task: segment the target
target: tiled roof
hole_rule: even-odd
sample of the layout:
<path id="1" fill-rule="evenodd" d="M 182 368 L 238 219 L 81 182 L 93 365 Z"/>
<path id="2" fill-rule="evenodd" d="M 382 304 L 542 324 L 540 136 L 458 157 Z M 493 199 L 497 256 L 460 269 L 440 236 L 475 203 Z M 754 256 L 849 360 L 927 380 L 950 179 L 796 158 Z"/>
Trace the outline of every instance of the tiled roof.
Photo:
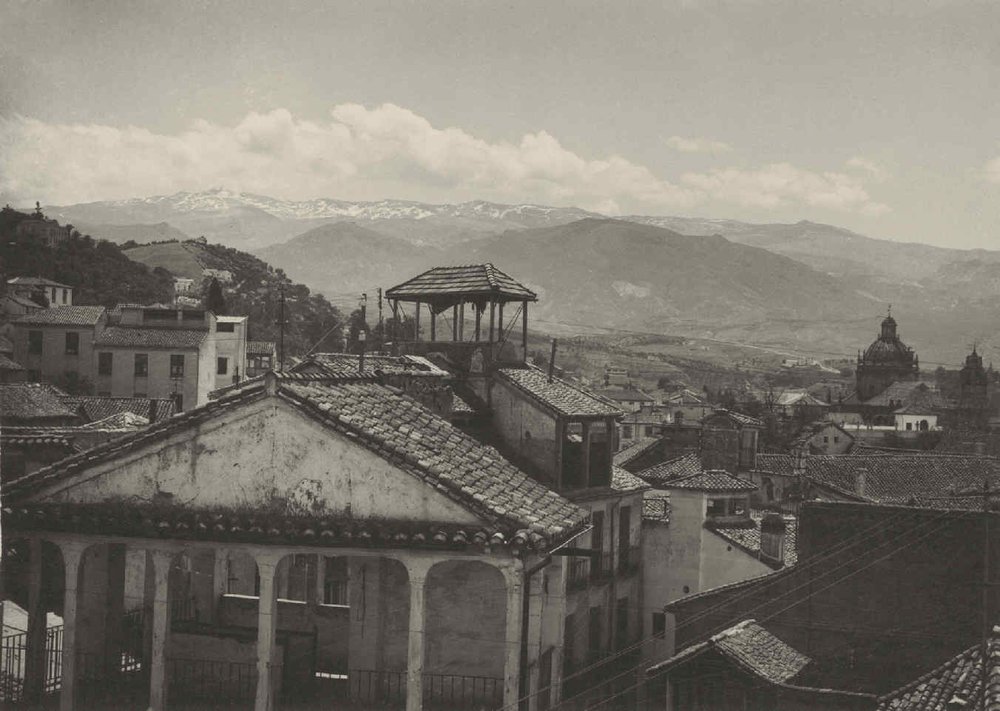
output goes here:
<path id="1" fill-rule="evenodd" d="M 583 510 L 520 471 L 493 448 L 480 443 L 411 399 L 375 383 L 287 383 L 280 390 L 315 417 L 336 428 L 356 433 L 361 441 L 387 458 L 413 471 L 430 484 L 451 495 L 464 505 L 492 519 L 499 519 L 542 533 L 551 538 L 560 536 L 581 525 L 587 516 Z"/>
<path id="2" fill-rule="evenodd" d="M 39 286 L 63 288 L 74 288 L 72 286 L 44 278 L 38 277 L 24 277 L 21 276 L 8 279 L 7 283 L 13 285 Z"/>
<path id="3" fill-rule="evenodd" d="M 22 371 L 26 369 L 22 365 L 2 354 L 0 354 L 0 370 L 15 371 Z"/>
<path id="4" fill-rule="evenodd" d="M 33 312 L 34 311 L 47 308 L 25 297 L 12 293 L 7 293 L 2 297 Z"/>
<path id="5" fill-rule="evenodd" d="M 95 326 L 105 314 L 105 309 L 101 306 L 61 306 L 59 307 L 42 309 L 22 316 L 16 319 L 13 323 L 28 325 L 58 325 Z"/>
<path id="6" fill-rule="evenodd" d="M 446 377 L 450 374 L 423 357 L 406 355 L 400 356 L 378 355 L 364 355 L 364 373 L 360 369 L 360 355 L 345 353 L 317 353 L 309 356 L 301 362 L 290 368 L 290 372 L 335 379 L 350 379 L 375 376 L 379 374 L 396 375 L 402 374 L 417 376 Z"/>
<path id="7" fill-rule="evenodd" d="M 611 485 L 612 489 L 621 492 L 632 492 L 650 488 L 648 484 L 637 476 L 618 466 L 612 466 L 612 478 Z"/>
<path id="8" fill-rule="evenodd" d="M 509 547 L 513 552 L 534 547 L 543 536 L 524 530 L 512 532 L 502 527 L 407 521 L 365 520 L 304 515 L 292 517 L 261 511 L 195 510 L 180 506 L 165 506 L 114 503 L 108 504 L 17 504 L 4 506 L 2 526 L 17 530 L 63 531 L 148 538 L 221 540 L 242 544 L 289 544 L 325 547 L 413 548 L 426 549 L 495 551 L 500 547 Z"/>
<path id="9" fill-rule="evenodd" d="M 969 497 L 961 495 L 981 491 L 985 479 L 989 479 L 994 490 L 1000 487 L 1000 459 L 971 455 L 930 453 L 910 454 L 879 454 L 815 455 L 806 458 L 806 477 L 813 482 L 855 497 L 859 471 L 864 470 L 864 499 L 881 503 L 929 506 L 936 508 L 968 508 Z"/>
<path id="10" fill-rule="evenodd" d="M 763 421 L 757 418 L 735 411 L 730 410 L 725 412 L 740 424 L 746 426 L 763 427 Z"/>
<path id="11" fill-rule="evenodd" d="M 780 406 L 791 406 L 800 405 L 818 407 L 829 407 L 829 404 L 816 398 L 807 392 L 793 392 L 783 392 L 779 394 L 776 404 Z"/>
<path id="12" fill-rule="evenodd" d="M 939 711 L 964 708 L 981 710 L 983 669 L 981 644 L 977 644 L 952 658 L 942 665 L 902 687 L 878 699 L 877 711 Z M 994 627 L 988 646 L 988 658 L 987 711 L 1000 711 L 1000 631 L 1000 627 Z"/>
<path id="13" fill-rule="evenodd" d="M 401 284 L 388 289 L 385 294 L 388 299 L 411 300 L 422 298 L 430 300 L 434 297 L 446 297 L 474 296 L 500 298 L 507 300 L 536 300 L 536 294 L 491 264 L 487 263 L 478 265 L 435 267 Z"/>
<path id="14" fill-rule="evenodd" d="M 757 510 L 751 510 L 751 525 L 742 526 L 728 525 L 711 525 L 705 527 L 730 542 L 738 546 L 751 555 L 759 558 L 761 553 L 761 525 L 765 512 Z M 794 515 L 786 514 L 781 516 L 785 525 L 784 548 L 784 566 L 794 565 L 797 561 L 797 519 Z"/>
<path id="15" fill-rule="evenodd" d="M 10 384 L 0 384 L 0 418 L 9 423 L 53 418 L 72 419 L 76 417 L 75 413 L 63 404 L 59 397 L 66 394 L 51 385 L 36 383 L 12 383 Z"/>
<path id="16" fill-rule="evenodd" d="M 756 453 L 755 471 L 764 472 L 768 472 L 779 475 L 792 476 L 794 473 L 794 461 L 792 456 L 788 454 L 774 453 Z"/>
<path id="17" fill-rule="evenodd" d="M 942 395 L 935 383 L 927 381 L 898 381 L 892 383 L 880 393 L 864 401 L 864 406 L 890 407 L 890 401 L 897 406 L 904 405 L 912 401 L 919 401 L 923 406 L 937 408 L 948 407 L 954 404 Z"/>
<path id="18" fill-rule="evenodd" d="M 247 341 L 247 355 L 272 355 L 276 353 L 276 347 L 274 342 L 264 341 Z"/>
<path id="19" fill-rule="evenodd" d="M 57 446 L 63 448 L 67 454 L 74 452 L 70 438 L 62 434 L 47 432 L 45 428 L 5 428 L 4 432 L 0 434 L 0 447 L 13 446 L 27 447 L 40 446 Z"/>
<path id="20" fill-rule="evenodd" d="M 666 491 L 654 489 L 650 489 L 644 493 L 642 519 L 664 523 L 669 523 L 671 510 L 670 503 L 670 494 Z"/>
<path id="21" fill-rule="evenodd" d="M 660 484 L 666 488 L 725 493 L 732 492 L 746 492 L 755 491 L 760 487 L 750 480 L 737 478 L 723 470 L 706 470 L 695 474 L 678 479 L 669 480 Z"/>
<path id="22" fill-rule="evenodd" d="M 105 329 L 95 340 L 95 346 L 102 347 L 174 348 L 185 349 L 198 348 L 208 335 L 208 330 L 195 330 L 164 328 L 130 327 L 112 326 Z"/>
<path id="23" fill-rule="evenodd" d="M 596 395 L 556 378 L 549 381 L 547 374 L 532 365 L 524 368 L 500 368 L 496 372 L 499 377 L 532 396 L 535 400 L 566 417 L 613 416 L 619 416 L 623 414 L 620 408 Z"/>
<path id="24" fill-rule="evenodd" d="M 127 412 L 141 416 L 154 423 L 170 417 L 175 413 L 175 403 L 169 399 L 139 398 L 95 396 L 73 396 L 63 398 L 64 405 L 83 414 L 87 421 L 92 422 L 104 419 L 120 413 Z"/>
<path id="25" fill-rule="evenodd" d="M 480 443 L 405 395 L 371 381 L 333 383 L 307 380 L 302 376 L 282 380 L 277 386 L 277 395 L 306 415 L 347 436 L 413 475 L 513 535 L 515 531 L 522 530 L 533 547 L 544 547 L 549 540 L 560 539 L 579 529 L 586 521 L 587 512 L 519 471 L 494 449 Z M 10 483 L 5 489 L 6 501 L 37 491 L 38 487 L 162 439 L 232 409 L 267 396 L 267 384 L 245 389 L 177 415 L 136 434 L 128 435 L 22 477 Z"/>
<path id="26" fill-rule="evenodd" d="M 789 567 L 776 571 L 768 572 L 758 576 L 745 579 L 681 597 L 664 606 L 665 610 L 673 612 L 681 609 L 691 602 L 726 595 L 735 590 L 741 590 L 759 585 L 763 586 L 779 582 L 794 571 L 794 567 Z"/>
<path id="27" fill-rule="evenodd" d="M 695 452 L 689 452 L 664 462 L 660 463 L 638 473 L 641 478 L 655 485 L 659 485 L 672 481 L 696 475 L 702 473 L 702 466 L 700 456 Z"/>
<path id="28" fill-rule="evenodd" d="M 712 637 L 708 641 L 686 648 L 670 659 L 651 668 L 650 673 L 667 670 L 710 651 L 714 651 L 736 664 L 744 671 L 768 682 L 780 684 L 788 682 L 798 674 L 811 662 L 810 658 L 785 643 L 752 619 L 743 621 Z"/>
<path id="29" fill-rule="evenodd" d="M 144 428 L 150 424 L 149 420 L 145 417 L 128 411 L 115 414 L 80 426 L 80 429 L 95 430 L 132 430 Z"/>
<path id="30" fill-rule="evenodd" d="M 614 464 L 618 466 L 626 466 L 633 460 L 648 450 L 660 441 L 656 438 L 642 438 L 633 442 L 623 449 L 615 453 L 614 458 Z"/>
<path id="31" fill-rule="evenodd" d="M 674 405 L 692 405 L 707 404 L 701 396 L 687 388 L 675 392 L 664 398 L 664 402 Z"/>

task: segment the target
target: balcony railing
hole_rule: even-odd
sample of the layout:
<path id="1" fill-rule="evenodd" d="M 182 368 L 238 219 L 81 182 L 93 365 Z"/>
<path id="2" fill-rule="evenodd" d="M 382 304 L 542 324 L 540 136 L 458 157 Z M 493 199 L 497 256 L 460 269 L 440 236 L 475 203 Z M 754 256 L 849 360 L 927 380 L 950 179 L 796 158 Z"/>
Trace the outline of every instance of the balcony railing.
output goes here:
<path id="1" fill-rule="evenodd" d="M 427 673 L 423 675 L 423 690 L 424 708 L 459 709 L 499 709 L 503 704 L 503 680 L 498 678 L 475 676 L 447 675 Z"/>
<path id="2" fill-rule="evenodd" d="M 203 698 L 215 701 L 228 700 L 243 700 L 253 698 L 256 690 L 257 668 L 256 663 L 174 658 L 168 660 L 168 676 L 171 695 L 180 698 Z M 279 667 L 276 671 L 276 678 L 280 678 L 281 671 Z"/>
<path id="3" fill-rule="evenodd" d="M 612 553 L 605 552 L 591 559 L 591 579 L 597 581 L 606 579 L 612 576 L 614 571 L 613 562 L 614 564 Z"/>
<path id="4" fill-rule="evenodd" d="M 349 670 L 347 681 L 347 696 L 353 701 L 367 703 L 375 703 L 386 708 L 393 708 L 405 706 L 406 696 L 406 672 L 402 671 L 367 670 Z"/>

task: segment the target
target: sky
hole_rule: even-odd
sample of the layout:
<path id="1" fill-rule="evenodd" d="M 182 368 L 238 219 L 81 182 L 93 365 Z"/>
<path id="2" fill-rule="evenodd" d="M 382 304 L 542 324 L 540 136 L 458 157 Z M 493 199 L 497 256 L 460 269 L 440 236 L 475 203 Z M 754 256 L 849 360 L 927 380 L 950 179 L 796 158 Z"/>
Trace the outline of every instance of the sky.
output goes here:
<path id="1" fill-rule="evenodd" d="M 88 202 L 224 187 L 282 198 L 401 199 L 446 203 L 477 199 L 580 207 L 610 214 L 678 215 L 764 222 L 823 221 L 882 238 L 964 248 L 1000 248 L 1000 3 L 950 0 L 850 1 L 571 0 L 305 1 L 0 0 L 4 39 L 0 52 L 0 202 L 20 205 Z"/>

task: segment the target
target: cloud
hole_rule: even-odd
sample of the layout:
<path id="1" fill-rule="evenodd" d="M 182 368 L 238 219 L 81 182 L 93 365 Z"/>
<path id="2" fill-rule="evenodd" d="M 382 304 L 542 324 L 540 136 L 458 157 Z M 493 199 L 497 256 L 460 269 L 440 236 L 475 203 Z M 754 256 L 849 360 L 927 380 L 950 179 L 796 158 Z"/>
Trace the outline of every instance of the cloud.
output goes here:
<path id="1" fill-rule="evenodd" d="M 863 157 L 857 156 L 850 159 L 846 162 L 846 167 L 857 169 L 866 173 L 869 177 L 877 182 L 885 182 L 890 176 L 888 171 L 876 163 Z"/>
<path id="2" fill-rule="evenodd" d="M 675 135 L 666 140 L 666 144 L 671 148 L 680 152 L 687 153 L 719 153 L 731 151 L 732 147 L 728 144 L 723 142 L 704 138 L 687 138 Z"/>
<path id="3" fill-rule="evenodd" d="M 155 133 L 142 127 L 48 123 L 25 117 L 0 118 L 0 197 L 8 202 L 60 204 L 162 194 L 220 186 L 287 199 L 338 197 L 349 199 L 379 199 L 389 197 L 441 202 L 475 199 L 577 206 L 609 214 L 682 211 L 713 200 L 761 208 L 809 206 L 876 214 L 889 209 L 869 199 L 863 178 L 839 173 L 815 173 L 779 163 L 754 170 L 727 168 L 688 174 L 672 181 L 618 155 L 590 159 L 571 151 L 545 130 L 526 134 L 515 141 L 487 141 L 457 127 L 437 128 L 419 114 L 389 103 L 372 109 L 358 104 L 340 104 L 322 121 L 302 120 L 284 109 L 249 114 L 236 125 L 227 126 L 200 120 L 174 134 Z"/>
<path id="4" fill-rule="evenodd" d="M 871 199 L 861 180 L 846 174 L 834 172 L 815 172 L 797 168 L 787 163 L 775 163 L 753 170 L 734 168 L 717 169 L 701 173 L 688 173 L 682 176 L 682 183 L 717 200 L 755 208 L 773 209 L 796 204 L 813 207 L 855 212 L 875 216 L 888 212 L 890 208 Z"/>
<path id="5" fill-rule="evenodd" d="M 1000 184 L 1000 155 L 986 164 L 984 172 L 987 181 Z"/>

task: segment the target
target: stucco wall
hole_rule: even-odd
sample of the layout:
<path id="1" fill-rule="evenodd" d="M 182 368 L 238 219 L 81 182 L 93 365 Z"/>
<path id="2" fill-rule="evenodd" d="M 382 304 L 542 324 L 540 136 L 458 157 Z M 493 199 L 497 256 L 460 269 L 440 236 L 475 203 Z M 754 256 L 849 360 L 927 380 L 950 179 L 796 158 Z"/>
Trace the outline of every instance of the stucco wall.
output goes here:
<path id="1" fill-rule="evenodd" d="M 414 477 L 361 446 L 309 419 L 273 397 L 204 424 L 130 458 L 123 458 L 56 485 L 51 499 L 72 502 L 97 502 L 118 499 L 152 501 L 158 492 L 167 493 L 191 506 L 242 508 L 274 505 L 275 500 L 287 500 L 291 508 L 346 516 L 476 524 L 477 517 Z"/>
<path id="2" fill-rule="evenodd" d="M 703 528 L 702 533 L 700 590 L 706 590 L 755 577 L 771 572 L 772 569 L 744 551 L 711 531 Z"/>
<path id="3" fill-rule="evenodd" d="M 508 446 L 555 480 L 558 476 L 555 470 L 556 446 L 556 421 L 553 416 L 532 403 L 525 395 L 511 386 L 494 379 L 491 388 L 493 422 L 497 432 Z"/>
<path id="4" fill-rule="evenodd" d="M 170 376 L 170 355 L 185 355 L 184 376 L 179 389 L 183 396 L 183 408 L 188 411 L 198 404 L 199 381 L 202 377 L 201 360 L 196 350 L 190 349 L 108 348 L 102 346 L 97 352 L 109 352 L 113 354 L 111 375 L 95 375 L 95 391 L 99 393 L 106 392 L 115 397 L 132 397 L 138 394 L 153 398 L 170 398 L 175 391 L 175 382 Z M 135 376 L 135 354 L 147 354 L 147 376 Z M 95 353 L 93 360 L 96 374 L 98 357 Z"/>
<path id="5" fill-rule="evenodd" d="M 13 330 L 14 359 L 29 370 L 38 370 L 43 380 L 61 380 L 66 372 L 75 372 L 93 382 L 95 363 L 93 344 L 96 329 L 58 326 L 16 325 Z M 28 353 L 28 331 L 42 331 L 42 355 Z M 79 346 L 77 355 L 66 355 L 66 332 L 74 332 L 79 334 Z"/>

